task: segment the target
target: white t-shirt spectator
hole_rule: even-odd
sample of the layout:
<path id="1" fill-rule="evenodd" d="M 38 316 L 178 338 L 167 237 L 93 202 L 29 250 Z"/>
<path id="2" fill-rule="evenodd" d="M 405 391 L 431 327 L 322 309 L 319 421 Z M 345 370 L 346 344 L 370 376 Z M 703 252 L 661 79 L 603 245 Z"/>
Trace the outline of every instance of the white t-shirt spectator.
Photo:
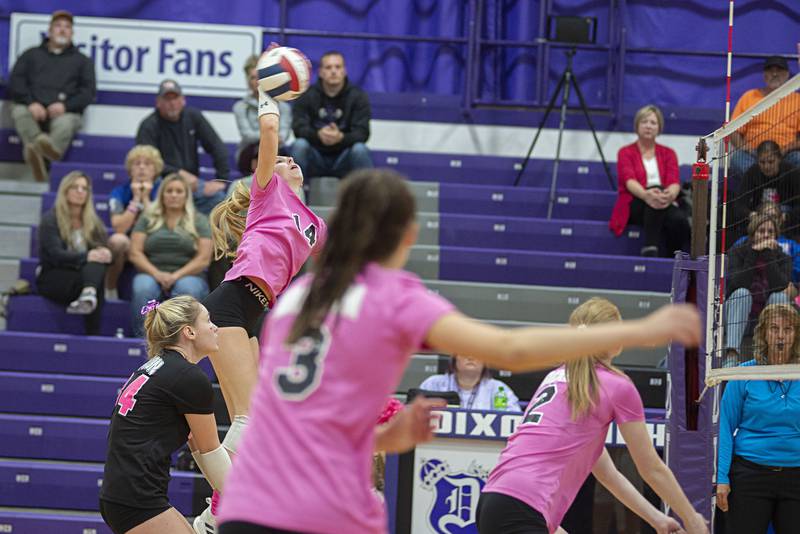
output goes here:
<path id="1" fill-rule="evenodd" d="M 482 380 L 471 390 L 464 390 L 460 388 L 453 374 L 432 375 L 422 382 L 420 389 L 439 392 L 454 391 L 459 394 L 461 401 L 460 408 L 479 410 L 494 410 L 494 400 L 497 395 L 506 397 L 506 411 L 513 412 L 521 412 L 518 398 L 508 385 L 499 380 L 488 378 Z"/>

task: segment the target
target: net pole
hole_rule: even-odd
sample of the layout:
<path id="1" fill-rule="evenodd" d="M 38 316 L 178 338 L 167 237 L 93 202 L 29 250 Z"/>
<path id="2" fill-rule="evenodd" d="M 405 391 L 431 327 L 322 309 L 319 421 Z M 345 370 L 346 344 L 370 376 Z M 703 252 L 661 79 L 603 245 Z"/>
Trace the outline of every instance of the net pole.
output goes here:
<path id="1" fill-rule="evenodd" d="M 722 316 L 725 299 L 725 259 L 727 243 L 727 211 L 728 195 L 729 153 L 729 135 L 722 140 L 724 148 L 722 202 L 720 246 L 719 265 L 720 263 L 718 310 L 720 325 L 722 320 Z M 725 121 L 723 127 L 730 122 L 731 106 L 732 49 L 734 21 L 734 0 L 730 0 L 729 5 L 728 36 L 728 43 L 726 73 L 726 88 Z M 718 201 L 718 194 L 711 194 L 715 205 Z M 715 222 L 715 226 L 709 228 L 715 234 L 717 226 Z M 716 185 L 717 179 L 715 174 L 714 185 Z M 719 165 L 714 166 L 716 171 Z M 718 329 L 721 337 L 721 328 Z M 714 293 L 708 293 L 709 297 Z"/>
<path id="2" fill-rule="evenodd" d="M 717 201 L 719 193 L 719 143 L 712 139 L 712 143 L 710 151 L 712 164 L 711 169 L 711 185 L 709 219 L 709 242 L 707 286 L 706 299 L 707 297 L 706 309 L 705 372 L 713 368 L 714 345 L 719 346 L 720 341 L 719 334 L 722 328 L 715 328 L 717 321 L 716 313 L 719 309 L 715 304 L 715 288 L 717 256 L 717 229 L 718 210 Z"/>

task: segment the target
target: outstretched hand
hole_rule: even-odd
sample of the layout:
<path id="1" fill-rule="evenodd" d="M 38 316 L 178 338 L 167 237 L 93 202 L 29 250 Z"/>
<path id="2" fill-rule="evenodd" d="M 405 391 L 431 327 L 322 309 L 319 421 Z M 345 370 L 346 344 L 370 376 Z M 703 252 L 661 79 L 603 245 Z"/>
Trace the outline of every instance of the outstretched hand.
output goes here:
<path id="1" fill-rule="evenodd" d="M 671 339 L 688 347 L 698 346 L 701 339 L 701 319 L 696 306 L 689 304 L 676 304 L 663 307 L 643 319 L 641 333 L 643 341 L 643 346 L 658 346 L 668 343 Z"/>
<path id="2" fill-rule="evenodd" d="M 416 444 L 430 441 L 433 437 L 433 422 L 436 417 L 432 412 L 445 407 L 447 402 L 443 399 L 421 397 L 418 397 L 385 426 L 379 428 L 376 448 L 393 453 L 401 453 L 412 449 Z"/>

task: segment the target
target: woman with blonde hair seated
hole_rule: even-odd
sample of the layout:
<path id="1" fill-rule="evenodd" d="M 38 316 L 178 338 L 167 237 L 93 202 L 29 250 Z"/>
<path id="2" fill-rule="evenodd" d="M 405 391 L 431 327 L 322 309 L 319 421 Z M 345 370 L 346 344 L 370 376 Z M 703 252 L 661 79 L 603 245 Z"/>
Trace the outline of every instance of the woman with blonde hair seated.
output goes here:
<path id="1" fill-rule="evenodd" d="M 659 108 L 653 105 L 647 105 L 638 110 L 634 119 L 634 128 L 637 138 L 635 142 L 620 149 L 618 153 L 617 162 L 619 188 L 618 195 L 608 226 L 616 236 L 621 236 L 628 224 L 642 225 L 644 232 L 644 245 L 640 252 L 642 256 L 660 256 L 671 257 L 674 251 L 680 249 L 689 240 L 690 230 L 688 219 L 677 205 L 676 201 L 681 189 L 677 156 L 674 150 L 655 141 L 664 128 L 664 118 Z M 667 248 L 660 248 L 662 244 Z"/>
<path id="2" fill-rule="evenodd" d="M 82 171 L 71 171 L 61 180 L 54 207 L 43 215 L 39 227 L 39 252 L 40 264 L 37 279 L 38 290 L 41 295 L 67 307 L 67 313 L 86 315 L 86 333 L 91 335 L 99 333 L 105 271 L 111 260 L 111 253 L 107 246 L 107 234 L 103 224 L 95 212 L 90 181 Z"/>
<path id="3" fill-rule="evenodd" d="M 117 284 L 130 250 L 130 234 L 140 216 L 155 200 L 161 180 L 159 176 L 163 169 L 164 163 L 158 148 L 148 145 L 136 145 L 128 153 L 125 160 L 125 166 L 131 181 L 113 188 L 109 201 L 109 210 L 111 214 L 111 225 L 114 232 L 109 239 L 109 246 L 113 255 L 113 261 L 107 272 L 106 281 L 106 296 L 110 299 L 118 299 Z"/>
<path id="4" fill-rule="evenodd" d="M 180 175 L 173 173 L 164 178 L 155 201 L 138 219 L 131 235 L 130 260 L 138 270 L 138 274 L 134 277 L 131 304 L 134 335 L 142 336 L 142 320 L 139 311 L 146 302 L 163 296 L 170 297 L 186 294 L 202 300 L 208 293 L 208 283 L 204 272 L 210 263 L 212 246 L 208 218 L 195 211 L 189 186 Z"/>

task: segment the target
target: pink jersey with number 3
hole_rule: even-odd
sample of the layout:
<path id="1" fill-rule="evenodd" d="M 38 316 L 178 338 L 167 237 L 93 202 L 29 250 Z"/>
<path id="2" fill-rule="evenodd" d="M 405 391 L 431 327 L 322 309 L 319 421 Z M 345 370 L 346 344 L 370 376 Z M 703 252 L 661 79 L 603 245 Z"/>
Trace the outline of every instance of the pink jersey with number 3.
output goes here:
<path id="1" fill-rule="evenodd" d="M 542 514 L 546 520 L 550 532 L 555 532 L 578 491 L 601 454 L 610 423 L 614 421 L 618 424 L 644 420 L 643 404 L 637 390 L 628 377 L 612 371 L 598 364 L 596 369 L 600 387 L 598 404 L 587 415 L 577 421 L 572 420 L 567 395 L 567 385 L 565 369 L 561 367 L 549 373 L 537 390 L 519 426 L 508 442 L 482 491 L 506 494 L 524 502 Z"/>
<path id="2" fill-rule="evenodd" d="M 378 534 L 387 531 L 384 508 L 372 491 L 371 475 L 376 423 L 388 396 L 395 391 L 411 353 L 420 348 L 432 324 L 454 308 L 448 301 L 428 291 L 416 276 L 400 270 L 387 269 L 373 263 L 363 269 L 319 330 L 313 331 L 290 348 L 284 343 L 305 297 L 310 277 L 299 279 L 278 299 L 276 307 L 269 313 L 261 340 L 261 357 L 258 386 L 252 398 L 250 420 L 223 492 L 218 521 L 244 521 L 279 529 L 302 532 Z"/>
<path id="3" fill-rule="evenodd" d="M 278 174 L 274 174 L 266 187 L 261 189 L 254 175 L 250 192 L 251 199 L 246 221 L 246 227 L 237 250 L 237 256 L 225 277 L 226 282 L 244 276 L 259 278 L 267 284 L 276 298 L 281 293 L 310 256 L 322 250 L 327 233 L 326 223 L 304 204 L 298 196 Z"/>

